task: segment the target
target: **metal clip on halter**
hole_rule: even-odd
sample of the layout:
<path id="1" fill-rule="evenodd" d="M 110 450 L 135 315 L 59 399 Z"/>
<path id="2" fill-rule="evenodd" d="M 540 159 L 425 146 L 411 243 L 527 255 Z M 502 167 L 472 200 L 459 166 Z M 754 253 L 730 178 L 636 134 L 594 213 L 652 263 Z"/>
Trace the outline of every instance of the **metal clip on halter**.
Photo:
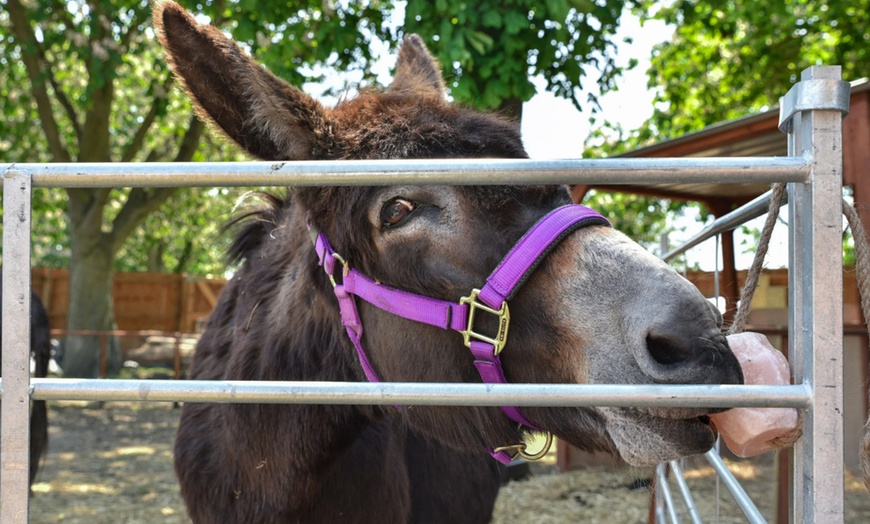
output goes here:
<path id="1" fill-rule="evenodd" d="M 461 298 L 460 303 L 469 305 L 467 326 L 465 330 L 460 331 L 463 337 L 464 344 L 470 348 L 472 338 L 493 345 L 493 355 L 499 355 L 504 348 L 506 342 L 510 320 L 510 315 L 508 306 L 506 301 L 502 302 L 500 310 L 495 310 L 484 303 L 477 300 L 481 289 L 472 289 L 470 296 Z M 498 316 L 498 330 L 495 338 L 491 338 L 479 333 L 472 331 L 475 317 L 475 313 L 477 309 Z"/>
<path id="2" fill-rule="evenodd" d="M 527 447 L 526 443 L 504 446 L 493 449 L 492 453 L 498 453 L 504 451 L 515 450 L 514 458 L 518 455 L 523 458 L 530 461 L 536 461 L 541 459 L 546 456 L 552 446 L 553 438 L 552 433 L 548 432 L 545 432 L 545 443 L 541 450 L 535 453 L 529 453 L 526 451 Z"/>
<path id="3" fill-rule="evenodd" d="M 341 263 L 343 267 L 342 274 L 342 278 L 347 277 L 349 270 L 349 266 L 345 259 L 338 254 L 333 252 L 331 255 L 333 257 Z M 327 271 L 328 278 L 333 288 L 335 288 L 337 285 L 335 278 L 333 274 Z M 326 265 L 323 266 L 326 267 Z"/>

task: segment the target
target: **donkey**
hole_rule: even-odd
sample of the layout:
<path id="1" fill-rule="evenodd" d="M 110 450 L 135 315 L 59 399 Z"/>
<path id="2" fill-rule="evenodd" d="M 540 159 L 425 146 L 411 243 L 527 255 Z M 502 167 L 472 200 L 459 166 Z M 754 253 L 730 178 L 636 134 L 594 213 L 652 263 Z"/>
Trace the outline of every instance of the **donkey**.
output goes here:
<path id="1" fill-rule="evenodd" d="M 566 186 L 481 186 L 301 187 L 265 197 L 262 207 L 234 221 L 238 232 L 228 257 L 242 265 L 223 292 L 197 348 L 189 373 L 193 379 L 343 381 L 480 382 L 491 365 L 510 383 L 740 384 L 743 375 L 721 332 L 721 316 L 688 281 L 586 209 L 582 227 L 565 231 L 537 258 L 538 266 L 513 282 L 521 285 L 495 315 L 479 307 L 470 291 L 515 262 L 512 247 L 552 226 L 551 217 L 573 209 Z M 175 444 L 175 468 L 188 512 L 194 522 L 272 523 L 285 522 L 488 522 L 499 486 L 499 466 L 484 450 L 502 460 L 532 427 L 545 430 L 582 449 L 609 451 L 638 466 L 707 451 L 716 438 L 705 409 L 432 407 L 188 404 L 183 407 Z M 439 67 L 418 36 L 406 35 L 399 51 L 394 80 L 386 91 L 368 90 L 329 109 L 266 71 L 216 28 L 200 25 L 176 3 L 160 2 L 152 12 L 156 31 L 172 69 L 204 120 L 257 158 L 275 160 L 527 157 L 515 123 L 448 104 Z M 449 313 L 434 326 L 391 304 L 394 297 L 440 304 Z M 478 315 L 462 336 L 448 328 L 466 321 L 458 312 Z M 505 311 L 509 302 L 509 337 Z"/>
<path id="2" fill-rule="evenodd" d="M 48 372 L 51 355 L 51 344 L 49 318 L 46 309 L 36 294 L 31 293 L 30 316 L 30 353 L 35 365 L 34 370 L 34 376 L 41 378 L 46 378 Z M 30 461 L 29 484 L 33 484 L 48 446 L 48 419 L 46 402 L 42 400 L 34 400 L 31 406 L 30 431 L 31 436 L 30 447 Z M 0 335 L 2 335 L 2 312 L 0 312 Z M 2 280 L 2 270 L 0 270 L 0 280 Z M 2 285 L 0 285 L 0 294 L 2 294 Z"/>

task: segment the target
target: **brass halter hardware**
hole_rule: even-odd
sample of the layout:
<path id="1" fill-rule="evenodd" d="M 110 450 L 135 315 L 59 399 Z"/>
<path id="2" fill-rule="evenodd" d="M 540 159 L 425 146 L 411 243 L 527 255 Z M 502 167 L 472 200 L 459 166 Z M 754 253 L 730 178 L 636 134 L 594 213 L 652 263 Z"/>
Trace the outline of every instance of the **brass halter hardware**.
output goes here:
<path id="1" fill-rule="evenodd" d="M 349 274 L 349 266 L 346 260 L 341 256 L 337 253 L 331 253 L 331 255 L 341 263 L 343 267 L 342 276 L 345 277 Z M 334 289 L 337 285 L 334 275 L 327 273 L 330 282 Z"/>
<path id="2" fill-rule="evenodd" d="M 478 300 L 480 289 L 473 289 L 468 297 L 461 297 L 460 303 L 469 305 L 467 326 L 465 330 L 459 332 L 463 335 L 464 344 L 470 348 L 471 338 L 488 343 L 492 345 L 494 355 L 499 355 L 504 348 L 507 338 L 510 319 L 510 314 L 506 300 L 503 302 L 500 309 L 496 310 L 483 303 Z M 498 316 L 498 331 L 494 338 L 472 331 L 474 322 L 475 314 L 478 309 L 484 312 Z"/>
<path id="3" fill-rule="evenodd" d="M 553 438 L 552 433 L 548 432 L 545 432 L 545 443 L 541 450 L 535 453 L 529 453 L 526 451 L 527 447 L 526 443 L 504 446 L 493 449 L 493 453 L 512 450 L 516 452 L 514 456 L 518 455 L 523 458 L 530 461 L 536 461 L 541 459 L 546 456 L 552 446 Z"/>

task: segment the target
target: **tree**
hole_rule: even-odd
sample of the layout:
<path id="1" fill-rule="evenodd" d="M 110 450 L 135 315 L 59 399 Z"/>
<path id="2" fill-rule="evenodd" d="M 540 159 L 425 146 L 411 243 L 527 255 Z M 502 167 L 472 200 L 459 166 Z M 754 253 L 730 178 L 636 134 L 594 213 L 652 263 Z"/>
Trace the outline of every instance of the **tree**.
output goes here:
<path id="1" fill-rule="evenodd" d="M 523 102 L 528 100 L 536 93 L 531 78 L 540 74 L 547 81 L 547 90 L 573 101 L 578 108 L 587 103 L 595 104 L 597 99 L 579 100 L 581 84 L 593 69 L 601 73 L 597 81 L 604 91 L 612 87 L 620 71 L 611 53 L 615 48 L 614 36 L 624 9 L 637 6 L 640 0 L 545 0 L 515 0 L 468 2 L 464 0 L 409 0 L 405 12 L 404 31 L 422 34 L 433 53 L 440 58 L 453 97 L 481 109 L 498 109 L 519 121 Z"/>
<path id="2" fill-rule="evenodd" d="M 190 274 L 223 276 L 227 270 L 224 256 L 232 238 L 223 231 L 223 225 L 231 220 L 233 207 L 226 201 L 239 200 L 247 190 L 240 188 L 200 188 L 196 191 L 176 193 L 158 212 L 150 214 L 119 251 L 115 266 L 120 271 L 168 272 L 178 274 Z"/>
<path id="3" fill-rule="evenodd" d="M 775 0 L 765 3 L 763 8 L 752 2 L 704 0 L 678 0 L 669 7 L 658 10 L 653 16 L 676 26 L 676 32 L 672 41 L 660 44 L 653 51 L 652 66 L 648 73 L 650 86 L 657 89 L 655 111 L 650 120 L 630 137 L 634 144 L 670 138 L 714 124 L 773 107 L 799 77 L 800 71 L 814 64 L 842 64 L 844 79 L 864 78 L 870 70 L 870 33 L 870 0 L 807 2 L 803 0 Z M 650 12 L 656 2 L 644 0 L 644 12 Z"/>
<path id="4" fill-rule="evenodd" d="M 176 89 L 150 29 L 150 3 L 146 0 L 46 1 L 4 0 L 0 12 L 0 66 L 5 71 L 1 83 L 4 119 L 0 126 L 0 138 L 0 161 L 103 162 L 107 161 L 202 160 L 199 149 L 204 129 Z M 377 1 L 332 6 L 321 1 L 306 0 L 292 5 L 269 2 L 204 2 L 195 8 L 229 31 L 278 74 L 299 82 L 304 78 L 298 68 L 305 64 L 322 63 L 345 69 L 367 68 L 371 37 L 384 36 L 382 12 Z M 68 222 L 71 284 L 68 329 L 110 330 L 115 326 L 110 295 L 114 261 L 125 242 L 142 222 L 177 192 L 170 188 L 140 189 L 68 189 L 64 198 L 45 196 L 61 204 Z M 66 340 L 64 367 L 67 376 L 93 376 L 98 368 L 93 342 L 78 336 Z M 227 157 L 219 154 L 207 156 L 213 160 Z"/>
<path id="5" fill-rule="evenodd" d="M 225 143 L 204 144 L 204 129 L 174 84 L 150 29 L 150 3 L 146 0 L 70 0 L 0 0 L 0 86 L 4 118 L 0 125 L 0 161 L 81 162 L 227 159 L 230 152 Z M 405 32 L 420 32 L 446 67 L 453 98 L 484 108 L 500 108 L 519 118 L 521 103 L 535 94 L 528 75 L 544 75 L 550 89 L 580 105 L 578 90 L 592 63 L 603 73 L 598 83 L 611 85 L 618 70 L 608 54 L 623 7 L 637 6 L 640 0 L 562 0 L 467 3 L 459 0 L 409 1 L 406 7 Z M 177 210 L 196 208 L 197 199 L 208 193 L 170 189 L 67 189 L 64 193 L 36 191 L 37 206 L 53 211 L 36 217 L 33 223 L 59 226 L 58 205 L 67 221 L 68 247 L 54 233 L 41 235 L 51 247 L 40 251 L 54 264 L 69 258 L 71 273 L 69 329 L 108 330 L 115 326 L 110 296 L 112 273 L 118 267 L 166 267 L 167 250 L 175 249 L 180 260 L 192 256 L 190 243 L 162 246 L 153 238 Z M 395 30 L 385 22 L 399 4 L 393 0 L 262 2 L 250 0 L 208 0 L 187 6 L 227 31 L 272 71 L 298 85 L 326 70 L 370 71 L 372 41 L 381 40 L 396 44 Z M 93 376 L 97 367 L 92 341 L 69 337 L 63 366 L 68 376 Z M 174 209 L 155 214 L 170 198 L 177 198 Z M 136 231 L 148 224 L 150 236 Z M 185 266 L 174 262 L 174 271 Z"/>
<path id="6" fill-rule="evenodd" d="M 653 116 L 637 130 L 626 130 L 605 120 L 586 140 L 586 154 L 597 156 L 613 155 L 698 130 L 713 124 L 741 117 L 773 107 L 798 78 L 800 71 L 814 64 L 841 64 L 845 79 L 861 78 L 870 70 L 870 48 L 866 45 L 870 23 L 870 0 L 859 0 L 848 2 L 808 2 L 801 0 L 776 0 L 765 3 L 763 8 L 752 2 L 705 0 L 679 0 L 662 9 L 655 0 L 644 0 L 637 13 L 646 19 L 657 18 L 675 26 L 674 38 L 653 48 L 647 85 L 656 92 Z"/>

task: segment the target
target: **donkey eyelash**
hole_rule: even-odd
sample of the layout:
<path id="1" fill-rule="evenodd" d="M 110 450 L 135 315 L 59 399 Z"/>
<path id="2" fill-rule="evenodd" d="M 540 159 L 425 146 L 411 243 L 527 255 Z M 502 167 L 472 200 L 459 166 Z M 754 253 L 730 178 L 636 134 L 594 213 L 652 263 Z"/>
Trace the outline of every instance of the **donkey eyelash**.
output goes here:
<path id="1" fill-rule="evenodd" d="M 409 199 L 399 198 L 395 198 L 384 204 L 381 210 L 381 223 L 383 229 L 390 229 L 398 227 L 402 225 L 421 208 L 425 207 L 417 202 Z M 396 214 L 391 212 L 396 211 Z"/>

